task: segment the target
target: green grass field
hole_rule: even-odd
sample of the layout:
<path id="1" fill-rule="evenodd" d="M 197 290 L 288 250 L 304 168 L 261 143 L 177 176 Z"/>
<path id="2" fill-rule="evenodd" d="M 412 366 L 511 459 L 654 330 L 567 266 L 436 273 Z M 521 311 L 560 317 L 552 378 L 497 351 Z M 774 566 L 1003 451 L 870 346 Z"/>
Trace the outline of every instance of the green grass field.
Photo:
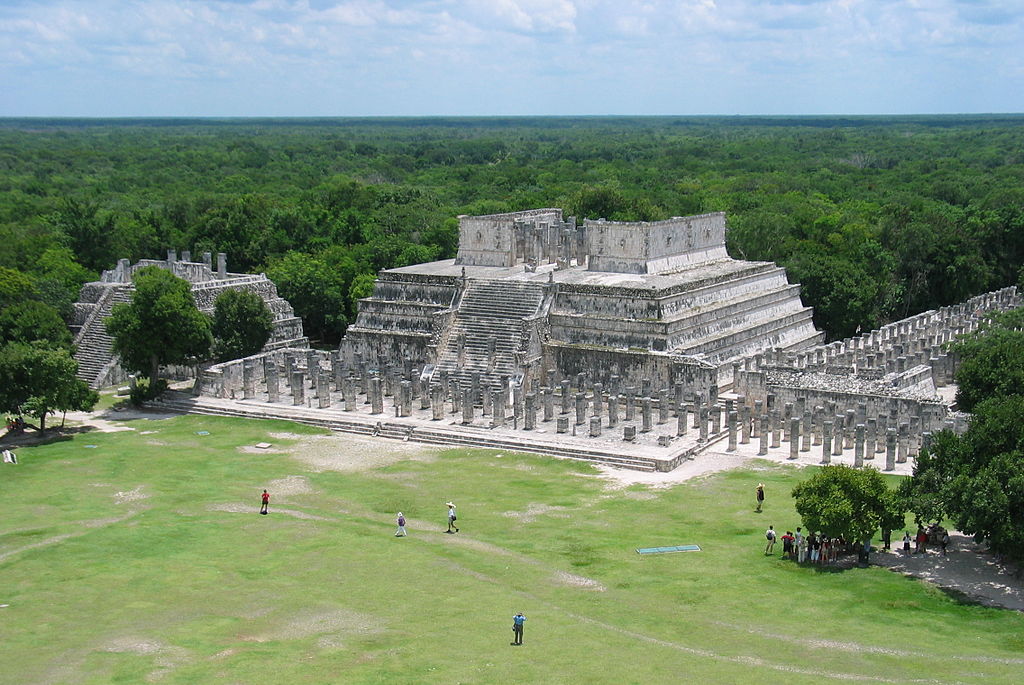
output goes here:
<path id="1" fill-rule="evenodd" d="M 932 587 L 878 568 L 817 571 L 762 554 L 764 527 L 791 528 L 798 523 L 788 491 L 808 472 L 760 462 L 757 471 L 734 471 L 665 489 L 613 488 L 584 463 L 480 450 L 455 450 L 358 472 L 320 471 L 286 453 L 280 433 L 315 434 L 316 430 L 288 423 L 181 416 L 161 421 L 131 421 L 134 432 L 88 433 L 19 451 L 20 466 L 0 466 L 0 605 L 0 673 L 2 683 L 644 683 L 699 682 L 821 683 L 824 678 L 888 682 L 1020 682 L 1024 661 L 1024 615 L 967 604 Z M 637 546 L 701 544 L 702 552 L 640 557 Z M 524 647 L 511 647 L 511 616 L 518 609 L 528 615 Z M 460 534 L 444 535 L 444 502 L 458 503 Z M 757 480 L 769 485 L 765 514 L 754 514 L 751 493 Z M 409 538 L 394 538 L 394 514 L 400 508 L 409 520 Z M 272 491 L 271 515 L 257 515 L 262 487 Z M 252 454 L 237 448 L 263 441 L 275 443 L 268 454 Z M 343 454 L 347 440 L 343 434 L 335 442 Z"/>

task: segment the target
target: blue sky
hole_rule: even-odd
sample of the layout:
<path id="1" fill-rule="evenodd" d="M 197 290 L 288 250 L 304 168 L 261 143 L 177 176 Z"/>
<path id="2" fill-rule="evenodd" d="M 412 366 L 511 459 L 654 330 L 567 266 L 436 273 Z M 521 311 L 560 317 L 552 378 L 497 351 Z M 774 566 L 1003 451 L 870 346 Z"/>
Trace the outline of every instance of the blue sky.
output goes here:
<path id="1" fill-rule="evenodd" d="M 218 0 L 0 0 L 0 116 L 348 116 L 381 115 L 735 114 L 870 114 L 1024 112 L 1024 0 Z"/>

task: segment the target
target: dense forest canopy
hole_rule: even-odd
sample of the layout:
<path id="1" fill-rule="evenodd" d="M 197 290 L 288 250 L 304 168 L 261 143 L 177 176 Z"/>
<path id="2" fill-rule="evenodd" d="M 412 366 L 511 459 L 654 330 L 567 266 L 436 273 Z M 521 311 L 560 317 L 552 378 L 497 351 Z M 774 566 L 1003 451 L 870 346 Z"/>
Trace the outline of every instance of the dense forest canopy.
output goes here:
<path id="1" fill-rule="evenodd" d="M 728 212 L 730 254 L 738 258 L 779 262 L 803 288 L 805 302 L 815 308 L 815 323 L 835 338 L 1019 281 L 1024 260 L 1024 115 L 894 117 L 600 117 L 364 119 L 282 119 L 0 120 L 0 274 L 0 308 L 38 301 L 66 317 L 79 285 L 122 258 L 155 258 L 170 248 L 227 252 L 232 271 L 266 271 L 304 319 L 309 334 L 328 344 L 338 340 L 378 269 L 455 256 L 458 216 L 554 206 L 578 217 L 647 221 L 711 211 Z"/>

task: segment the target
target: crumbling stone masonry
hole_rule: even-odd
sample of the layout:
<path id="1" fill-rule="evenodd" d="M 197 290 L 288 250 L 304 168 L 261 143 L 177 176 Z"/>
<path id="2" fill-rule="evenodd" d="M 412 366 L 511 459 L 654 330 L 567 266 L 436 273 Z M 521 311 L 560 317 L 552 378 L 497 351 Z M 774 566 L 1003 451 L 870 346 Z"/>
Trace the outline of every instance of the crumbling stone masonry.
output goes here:
<path id="1" fill-rule="evenodd" d="M 146 266 L 156 266 L 168 270 L 190 282 L 197 307 L 206 314 L 212 314 L 217 296 L 227 289 L 247 290 L 259 294 L 274 315 L 274 329 L 265 349 L 308 346 L 308 340 L 304 337 L 301 320 L 295 316 L 290 304 L 278 295 L 275 285 L 263 274 L 244 274 L 228 273 L 226 269 L 226 254 L 217 254 L 217 268 L 213 268 L 211 253 L 205 251 L 202 262 L 192 262 L 190 251 L 183 251 L 180 260 L 174 250 L 169 250 L 167 260 L 143 260 L 133 265 L 122 258 L 114 269 L 103 272 L 100 281 L 84 284 L 75 307 L 71 329 L 77 349 L 75 357 L 79 364 L 78 376 L 95 388 L 123 381 L 127 375 L 112 352 L 112 339 L 107 335 L 104 323 L 115 304 L 129 301 L 133 291 L 132 278 L 135 272 Z M 189 369 L 170 370 L 185 375 L 191 373 Z"/>

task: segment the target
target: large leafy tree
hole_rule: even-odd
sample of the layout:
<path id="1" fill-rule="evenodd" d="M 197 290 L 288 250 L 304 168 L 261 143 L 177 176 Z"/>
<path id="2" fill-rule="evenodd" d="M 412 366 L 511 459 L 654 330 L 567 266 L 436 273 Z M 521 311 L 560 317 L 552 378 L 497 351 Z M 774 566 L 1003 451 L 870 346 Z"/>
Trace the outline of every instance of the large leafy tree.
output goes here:
<path id="1" fill-rule="evenodd" d="M 931 520 L 947 517 L 953 520 L 957 528 L 980 542 L 987 542 L 992 550 L 1018 560 L 1024 559 L 1024 424 L 1020 421 L 1024 412 L 1024 395 L 990 398 L 976 406 L 968 431 L 962 436 L 941 432 L 931 447 L 919 456 L 912 479 L 900 487 L 911 509 L 920 519 Z"/>
<path id="2" fill-rule="evenodd" d="M 11 341 L 29 342 L 34 341 L 43 341 L 52 346 L 62 346 L 69 347 L 71 343 L 71 333 L 55 308 L 38 301 L 27 300 L 19 304 L 9 306 L 0 310 L 0 343 Z"/>
<path id="3" fill-rule="evenodd" d="M 59 411 L 77 410 L 86 411 L 91 410 L 98 400 L 98 394 L 88 388 L 87 384 L 76 376 L 78 365 L 66 348 L 48 348 L 41 344 L 9 343 L 0 348 L 0 407 L 7 412 L 35 417 L 41 430 L 45 430 L 46 415 Z"/>
<path id="4" fill-rule="evenodd" d="M 255 293 L 243 290 L 226 290 L 216 298 L 212 330 L 214 338 L 213 354 L 217 361 L 225 361 L 255 354 L 263 348 L 273 330 L 273 316 L 264 301 Z"/>
<path id="5" fill-rule="evenodd" d="M 881 474 L 873 469 L 855 469 L 844 465 L 824 466 L 819 472 L 793 489 L 792 495 L 796 501 L 796 508 L 805 526 L 810 530 L 819 531 L 828 536 L 840 536 L 848 540 L 866 540 L 882 526 L 892 528 L 902 515 L 898 500 L 893 496 Z"/>
<path id="6" fill-rule="evenodd" d="M 160 366 L 168 364 L 185 364 L 208 356 L 212 342 L 210 319 L 197 308 L 188 282 L 159 267 L 145 267 L 136 273 L 134 279 L 135 289 L 130 302 L 115 305 L 106 324 L 108 332 L 114 338 L 113 349 L 120 356 L 122 365 L 129 370 L 148 374 L 151 387 L 156 387 Z"/>
<path id="7" fill-rule="evenodd" d="M 968 411 L 987 398 L 1016 394 L 1024 394 L 1024 323 L 1024 308 L 997 315 L 975 335 L 959 341 L 953 348 L 960 356 L 962 361 L 956 377 L 958 385 L 957 400 L 961 409 Z"/>

